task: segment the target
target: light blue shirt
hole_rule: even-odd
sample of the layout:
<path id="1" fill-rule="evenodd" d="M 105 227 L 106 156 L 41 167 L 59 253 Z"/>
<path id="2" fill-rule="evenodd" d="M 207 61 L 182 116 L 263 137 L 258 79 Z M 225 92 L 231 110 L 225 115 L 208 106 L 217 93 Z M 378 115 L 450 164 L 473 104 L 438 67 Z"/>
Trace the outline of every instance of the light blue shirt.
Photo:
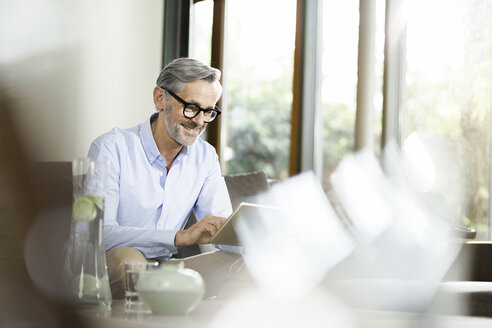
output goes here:
<path id="1" fill-rule="evenodd" d="M 228 217 L 232 212 L 231 204 L 226 186 L 220 170 L 217 153 L 211 145 L 199 138 L 191 147 L 184 146 L 175 158 L 169 171 L 166 170 L 166 161 L 159 151 L 153 137 L 150 124 L 157 117 L 156 112 L 150 119 L 132 128 L 123 130 L 116 128 L 96 139 L 91 145 L 88 156 L 93 160 L 102 161 L 109 161 L 109 171 L 107 177 L 104 218 L 104 241 L 106 250 L 126 246 L 133 247 L 141 251 L 146 258 L 168 258 L 177 251 L 174 241 L 177 231 L 183 228 L 192 209 L 198 221 L 210 214 L 215 216 Z"/>

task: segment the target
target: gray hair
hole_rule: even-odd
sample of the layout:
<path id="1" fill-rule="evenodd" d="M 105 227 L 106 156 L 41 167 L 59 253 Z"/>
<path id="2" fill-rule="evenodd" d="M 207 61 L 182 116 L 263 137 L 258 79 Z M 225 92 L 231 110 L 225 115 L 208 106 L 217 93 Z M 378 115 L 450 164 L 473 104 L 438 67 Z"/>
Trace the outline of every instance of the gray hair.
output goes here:
<path id="1" fill-rule="evenodd" d="M 208 66 L 197 60 L 190 58 L 180 58 L 174 60 L 163 68 L 159 75 L 156 82 L 157 86 L 168 89 L 176 93 L 182 91 L 184 88 L 186 83 L 189 83 L 201 80 L 207 81 L 211 83 L 219 82 L 221 74 L 220 70 Z"/>

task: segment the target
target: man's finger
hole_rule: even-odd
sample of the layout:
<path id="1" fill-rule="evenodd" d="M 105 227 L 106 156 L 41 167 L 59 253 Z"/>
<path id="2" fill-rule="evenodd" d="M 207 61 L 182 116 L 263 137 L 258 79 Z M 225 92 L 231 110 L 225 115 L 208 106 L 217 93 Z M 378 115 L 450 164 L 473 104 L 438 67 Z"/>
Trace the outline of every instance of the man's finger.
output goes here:
<path id="1" fill-rule="evenodd" d="M 213 223 L 206 223 L 204 227 L 205 227 L 208 233 L 213 236 L 218 230 L 220 227 L 217 226 Z"/>
<path id="2" fill-rule="evenodd" d="M 209 216 L 208 216 L 201 221 L 207 222 L 213 224 L 217 227 L 219 228 L 225 223 L 226 219 L 221 217 Z"/>

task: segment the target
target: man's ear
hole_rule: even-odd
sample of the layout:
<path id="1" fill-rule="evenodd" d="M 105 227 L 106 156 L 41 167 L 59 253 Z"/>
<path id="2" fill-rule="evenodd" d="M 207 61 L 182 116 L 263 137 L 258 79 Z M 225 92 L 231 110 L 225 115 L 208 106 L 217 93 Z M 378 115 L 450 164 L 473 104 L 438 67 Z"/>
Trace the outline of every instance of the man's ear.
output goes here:
<path id="1" fill-rule="evenodd" d="M 155 106 L 158 111 L 162 111 L 164 109 L 165 101 L 165 93 L 163 89 L 157 86 L 156 86 L 153 91 L 153 98 Z"/>

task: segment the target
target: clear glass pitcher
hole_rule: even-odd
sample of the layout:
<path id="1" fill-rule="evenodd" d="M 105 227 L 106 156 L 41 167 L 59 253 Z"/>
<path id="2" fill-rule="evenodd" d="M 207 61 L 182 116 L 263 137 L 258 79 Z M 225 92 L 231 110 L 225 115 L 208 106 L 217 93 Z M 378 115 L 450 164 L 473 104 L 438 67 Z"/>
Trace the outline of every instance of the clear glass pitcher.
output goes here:
<path id="1" fill-rule="evenodd" d="M 71 229 L 69 243 L 65 260 L 65 268 L 66 280 L 77 304 L 85 306 L 98 306 L 104 309 L 110 309 L 112 301 L 108 278 L 104 246 L 103 233 L 105 182 L 108 167 L 108 163 L 102 163 L 91 161 L 85 157 L 72 161 L 73 187 L 73 195 Z"/>

